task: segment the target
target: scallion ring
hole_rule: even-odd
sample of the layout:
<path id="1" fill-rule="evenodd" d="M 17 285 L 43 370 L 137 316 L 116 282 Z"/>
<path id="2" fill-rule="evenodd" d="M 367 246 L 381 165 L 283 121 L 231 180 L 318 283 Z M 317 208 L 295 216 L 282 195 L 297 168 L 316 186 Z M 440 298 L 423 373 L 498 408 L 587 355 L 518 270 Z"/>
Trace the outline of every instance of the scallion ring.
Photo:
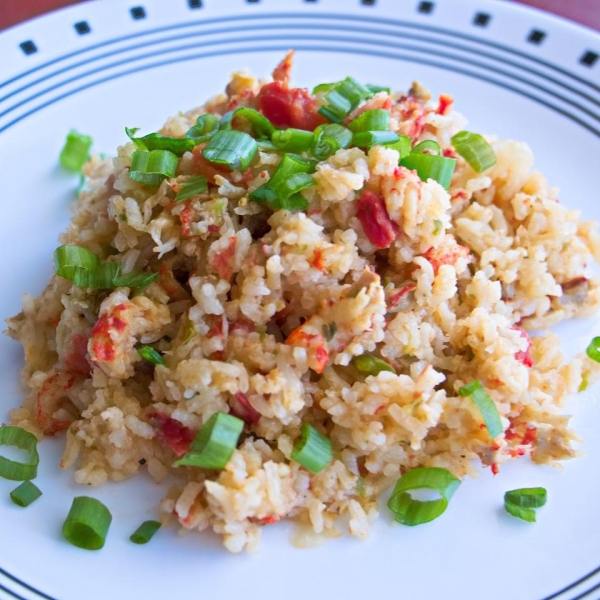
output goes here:
<path id="1" fill-rule="evenodd" d="M 432 155 L 439 156 L 441 152 L 441 149 L 438 142 L 433 140 L 424 140 L 418 144 L 413 147 L 412 152 L 417 154 L 421 154 L 423 153 Z"/>
<path id="2" fill-rule="evenodd" d="M 144 345 L 136 349 L 141 358 L 154 365 L 166 365 L 166 362 L 163 356 L 155 349 L 148 345 Z"/>
<path id="3" fill-rule="evenodd" d="M 313 473 L 318 473 L 330 463 L 333 457 L 332 443 L 329 439 L 308 423 L 304 423 L 301 427 L 301 436 L 294 446 L 291 455 L 292 460 L 296 461 Z"/>
<path id="4" fill-rule="evenodd" d="M 29 481 L 25 481 L 9 493 L 14 503 L 21 507 L 27 507 L 40 497 L 42 496 L 41 490 L 34 484 Z"/>
<path id="5" fill-rule="evenodd" d="M 149 151 L 142 150 L 138 150 L 134 152 L 131 158 L 131 165 L 129 175 L 130 178 L 135 181 L 151 187 L 158 187 L 165 178 L 174 176 L 178 165 L 178 156 L 171 151 L 158 149 Z"/>
<path id="6" fill-rule="evenodd" d="M 475 171 L 479 173 L 488 169 L 496 164 L 497 159 L 493 149 L 489 143 L 479 134 L 466 131 L 461 131 L 451 138 L 452 143 L 458 154 L 462 156 L 465 160 Z"/>
<path id="7" fill-rule="evenodd" d="M 394 515 L 395 520 L 405 525 L 414 526 L 432 521 L 440 516 L 445 511 L 452 496 L 460 485 L 461 481 L 446 469 L 437 467 L 429 467 L 425 468 L 415 468 L 408 471 L 397 481 L 388 503 L 388 507 Z M 423 489 L 432 490 L 440 495 L 440 499 L 424 501 L 414 499 L 409 492 Z"/>
<path id="8" fill-rule="evenodd" d="M 197 119 L 196 124 L 189 129 L 184 137 L 194 139 L 196 144 L 209 140 L 219 129 L 219 119 L 213 114 L 208 113 L 200 115 Z"/>
<path id="9" fill-rule="evenodd" d="M 254 109 L 241 106 L 227 113 L 220 119 L 219 130 L 231 130 L 234 118 L 242 118 L 248 121 L 252 128 L 254 135 L 258 138 L 262 138 L 271 139 L 271 137 L 276 130 L 275 126 L 263 115 Z"/>
<path id="10" fill-rule="evenodd" d="M 125 128 L 125 132 L 129 138 L 136 146 L 140 150 L 152 151 L 153 150 L 166 150 L 178 156 L 182 156 L 186 152 L 191 151 L 198 142 L 190 138 L 178 138 L 163 136 L 157 133 L 152 133 L 142 137 L 135 137 L 135 133 L 139 130 L 136 128 Z"/>
<path id="11" fill-rule="evenodd" d="M 278 130 L 274 132 L 271 138 L 272 143 L 278 150 L 286 152 L 298 153 L 308 151 L 311 146 L 313 138 L 313 132 L 299 129 L 290 128 L 283 130 Z"/>
<path id="12" fill-rule="evenodd" d="M 421 180 L 425 182 L 430 179 L 435 180 L 447 190 L 450 185 L 456 164 L 456 159 L 440 156 L 436 156 L 428 154 L 411 152 L 410 154 L 401 158 L 400 165 L 415 171 Z"/>
<path id="13" fill-rule="evenodd" d="M 375 376 L 384 371 L 395 373 L 394 368 L 388 363 L 370 353 L 366 353 L 354 357 L 352 361 L 355 367 L 362 373 L 368 375 Z"/>
<path id="14" fill-rule="evenodd" d="M 399 141 L 399 136 L 394 132 L 388 130 L 386 131 L 362 131 L 354 134 L 352 141 L 352 145 L 361 148 L 370 148 L 376 145 L 393 145 Z"/>
<path id="15" fill-rule="evenodd" d="M 22 481 L 34 479 L 37 475 L 37 470 L 39 462 L 39 456 L 37 450 L 37 438 L 31 433 L 19 427 L 13 426 L 2 426 L 0 429 L 0 446 L 10 446 L 18 448 L 25 451 L 28 457 L 26 462 L 22 462 L 11 460 L 0 455 L 0 477 L 7 479 L 18 481 Z"/>
<path id="16" fill-rule="evenodd" d="M 458 392 L 461 396 L 465 397 L 469 396 L 480 412 L 482 416 L 491 439 L 495 438 L 503 432 L 503 428 L 500 416 L 496 405 L 485 389 L 478 380 L 474 380 L 468 384 L 461 387 Z"/>
<path id="17" fill-rule="evenodd" d="M 513 516 L 529 522 L 536 522 L 536 514 L 535 509 L 544 506 L 547 500 L 547 492 L 545 488 L 541 487 L 533 488 L 522 488 L 509 491 L 504 494 L 504 503 L 506 511 Z"/>
<path id="18" fill-rule="evenodd" d="M 390 112 L 387 110 L 379 108 L 365 111 L 357 117 L 348 123 L 347 127 L 354 133 L 369 131 L 384 131 L 389 130 L 390 118 Z"/>
<path id="19" fill-rule="evenodd" d="M 334 123 L 341 123 L 358 105 L 363 100 L 370 99 L 374 93 L 351 77 L 347 77 L 346 79 L 338 83 L 325 94 L 325 99 L 328 104 L 317 111 Z"/>
<path id="20" fill-rule="evenodd" d="M 61 151 L 59 159 L 62 166 L 71 171 L 79 172 L 82 168 L 89 158 L 89 151 L 92 145 L 92 138 L 87 135 L 79 133 L 72 129 L 68 134 L 64 146 Z"/>
<path id="21" fill-rule="evenodd" d="M 257 142 L 249 135 L 243 132 L 235 130 L 220 130 L 209 141 L 202 151 L 204 158 L 212 163 L 225 166 L 232 170 L 242 171 L 249 167 L 258 152 Z"/>
<path id="22" fill-rule="evenodd" d="M 236 448 L 238 440 L 244 426 L 244 421 L 229 414 L 219 411 L 211 416 L 203 426 L 193 441 L 189 452 L 172 464 L 176 466 L 188 466 L 219 470 L 224 469 Z"/>
<path id="23" fill-rule="evenodd" d="M 154 520 L 148 520 L 141 524 L 137 529 L 130 537 L 130 539 L 133 543 L 142 545 L 143 544 L 147 544 L 161 527 L 163 525 L 159 522 Z"/>
<path id="24" fill-rule="evenodd" d="M 70 511 L 63 525 L 63 535 L 70 543 L 78 547 L 89 550 L 98 550 L 104 546 L 106 538 L 112 519 L 112 515 L 106 506 L 97 499 L 85 496 L 74 497 Z"/>
<path id="25" fill-rule="evenodd" d="M 600 337 L 594 337 L 586 349 L 586 353 L 588 357 L 596 362 L 600 362 Z"/>

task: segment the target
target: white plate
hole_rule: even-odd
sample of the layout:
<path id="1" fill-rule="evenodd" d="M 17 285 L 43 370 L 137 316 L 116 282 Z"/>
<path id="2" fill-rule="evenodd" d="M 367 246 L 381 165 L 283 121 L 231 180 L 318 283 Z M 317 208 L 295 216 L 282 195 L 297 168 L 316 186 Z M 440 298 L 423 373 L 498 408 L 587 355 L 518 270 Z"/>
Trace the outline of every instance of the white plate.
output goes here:
<path id="1" fill-rule="evenodd" d="M 57 169 L 57 156 L 69 127 L 94 135 L 95 149 L 110 152 L 124 141 L 124 125 L 156 130 L 167 116 L 200 103 L 223 88 L 232 70 L 249 66 L 256 74 L 267 75 L 289 47 L 297 48 L 294 82 L 305 86 L 349 76 L 403 90 L 416 78 L 434 91 L 454 94 L 457 107 L 469 117 L 472 130 L 528 141 L 535 153 L 537 167 L 547 174 L 567 205 L 581 208 L 587 217 L 599 218 L 598 165 L 600 122 L 600 36 L 558 19 L 505 2 L 482 0 L 311 0 L 201 0 L 139 0 L 140 4 L 114 0 L 84 3 L 0 33 L 0 157 L 2 224 L 0 318 L 5 318 L 19 311 L 22 291 L 40 293 L 51 272 L 51 257 L 59 233 L 66 226 L 76 180 Z M 104 550 L 92 554 L 67 545 L 59 531 L 74 495 L 83 493 L 57 466 L 61 441 L 43 442 L 39 484 L 45 496 L 25 511 L 11 504 L 7 494 L 15 484 L 0 479 L 0 598 L 75 600 L 197 598 L 362 598 L 526 600 L 600 598 L 600 531 L 598 514 L 600 443 L 599 386 L 572 400 L 573 424 L 585 439 L 585 456 L 566 465 L 563 473 L 525 463 L 506 465 L 495 479 L 489 471 L 463 484 L 443 518 L 414 529 L 394 524 L 384 510 L 367 543 L 345 538 L 316 549 L 300 551 L 289 545 L 290 524 L 266 528 L 259 556 L 229 556 L 211 536 L 177 537 L 174 531 L 161 531 L 149 546 L 134 546 L 127 537 L 143 519 L 151 518 L 163 490 L 142 476 L 128 483 L 88 491 L 108 504 L 115 518 Z M 501 500 L 506 489 L 543 484 L 549 491 L 549 501 L 534 525 L 505 515 Z M 23 361 L 19 346 L 3 336 L 0 340 L 0 421 L 20 400 L 18 372 Z M 583 349 L 600 321 L 586 319 L 557 328 L 570 353 Z"/>

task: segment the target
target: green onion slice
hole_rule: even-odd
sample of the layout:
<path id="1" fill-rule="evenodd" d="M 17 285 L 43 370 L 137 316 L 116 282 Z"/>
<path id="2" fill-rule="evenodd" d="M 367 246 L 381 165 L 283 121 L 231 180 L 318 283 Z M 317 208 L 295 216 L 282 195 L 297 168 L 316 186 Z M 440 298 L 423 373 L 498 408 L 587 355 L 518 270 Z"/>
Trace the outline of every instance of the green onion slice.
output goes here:
<path id="1" fill-rule="evenodd" d="M 148 520 L 141 524 L 134 533 L 130 536 L 130 540 L 134 543 L 139 544 L 145 544 L 149 542 L 162 525 L 160 522 L 153 520 Z"/>
<path id="2" fill-rule="evenodd" d="M 328 92 L 334 89 L 338 84 L 338 82 L 335 82 L 331 83 L 323 83 L 319 84 L 313 88 L 312 93 L 312 95 L 321 94 L 327 93 Z"/>
<path id="3" fill-rule="evenodd" d="M 596 362 L 600 362 L 600 337 L 594 337 L 586 349 L 586 353 L 588 357 Z"/>
<path id="4" fill-rule="evenodd" d="M 394 368 L 388 363 L 370 353 L 366 353 L 359 356 L 355 356 L 352 361 L 355 367 L 363 374 L 375 376 L 384 371 L 395 373 Z"/>
<path id="5" fill-rule="evenodd" d="M 155 349 L 148 345 L 144 345 L 136 349 L 141 358 L 154 365 L 166 365 L 166 362 L 163 356 Z"/>
<path id="6" fill-rule="evenodd" d="M 452 143 L 458 154 L 462 156 L 473 169 L 475 171 L 479 173 L 491 167 L 496 164 L 497 160 L 496 156 L 491 146 L 481 135 L 466 131 L 461 131 L 451 138 Z"/>
<path id="7" fill-rule="evenodd" d="M 56 273 L 60 276 L 70 280 L 73 280 L 79 270 L 93 271 L 101 264 L 98 255 L 86 248 L 80 246 L 67 244 L 57 248 L 54 253 L 54 260 Z"/>
<path id="8" fill-rule="evenodd" d="M 37 476 L 37 470 L 39 462 L 39 456 L 37 450 L 37 438 L 31 433 L 19 427 L 11 426 L 0 427 L 0 445 L 10 446 L 18 448 L 27 452 L 28 456 L 27 462 L 21 462 L 10 460 L 0 455 L 0 477 L 7 479 L 18 481 L 23 481 L 33 479 Z"/>
<path id="9" fill-rule="evenodd" d="M 79 133 L 72 129 L 68 134 L 64 146 L 61 151 L 59 159 L 62 166 L 67 169 L 72 171 L 79 172 L 82 168 L 89 158 L 89 151 L 92 145 L 92 138 L 87 135 Z"/>
<path id="10" fill-rule="evenodd" d="M 456 164 L 456 159 L 420 153 L 411 152 L 410 154 L 401 158 L 400 165 L 412 170 L 416 171 L 420 179 L 425 182 L 429 179 L 434 179 L 447 190 L 450 185 Z"/>
<path id="11" fill-rule="evenodd" d="M 176 172 L 178 161 L 177 155 L 170 151 L 157 149 L 149 151 L 139 150 L 135 151 L 132 156 L 129 177 L 135 181 L 153 187 L 158 187 L 165 178 L 174 176 Z"/>
<path id="12" fill-rule="evenodd" d="M 536 488 L 523 488 L 505 492 L 504 501 L 505 510 L 513 516 L 529 522 L 536 522 L 536 514 L 535 509 L 545 505 L 547 498 L 546 488 L 538 487 Z"/>
<path id="13" fill-rule="evenodd" d="M 221 130 L 214 135 L 202 151 L 202 154 L 206 160 L 215 164 L 227 166 L 231 170 L 243 171 L 250 166 L 258 151 L 257 142 L 249 135 L 243 132 L 235 130 Z"/>
<path id="14" fill-rule="evenodd" d="M 191 138 L 195 140 L 196 144 L 209 140 L 219 129 L 219 118 L 212 114 L 208 113 L 199 116 L 197 119 L 196 124 L 189 129 L 185 136 L 187 138 Z"/>
<path id="15" fill-rule="evenodd" d="M 34 484 L 29 481 L 25 481 L 17 487 L 17 488 L 10 492 L 10 497 L 14 503 L 21 507 L 27 507 L 40 497 L 42 496 L 41 490 Z"/>
<path id="16" fill-rule="evenodd" d="M 207 191 L 208 187 L 207 177 L 202 176 L 194 176 L 181 183 L 179 192 L 175 195 L 175 202 L 180 202 L 189 198 Z"/>
<path id="17" fill-rule="evenodd" d="M 446 469 L 437 467 L 430 467 L 426 468 L 415 468 L 408 471 L 397 481 L 387 506 L 393 513 L 396 521 L 406 525 L 413 526 L 429 522 L 439 517 L 446 509 L 451 498 L 462 482 Z M 408 492 L 422 489 L 433 490 L 440 494 L 440 499 L 425 501 L 416 500 Z"/>
<path id="18" fill-rule="evenodd" d="M 85 496 L 74 497 L 70 511 L 63 525 L 63 535 L 70 543 L 78 547 L 89 550 L 98 550 L 104 546 L 106 538 L 112 519 L 112 515 L 106 506 L 97 499 Z"/>
<path id="19" fill-rule="evenodd" d="M 106 262 L 99 265 L 93 270 L 77 269 L 71 281 L 76 285 L 83 288 L 94 289 L 111 289 L 115 287 L 114 283 L 119 277 L 121 266 L 120 262 Z"/>
<path id="20" fill-rule="evenodd" d="M 314 132 L 310 150 L 313 155 L 319 160 L 323 160 L 334 154 L 341 148 L 347 148 L 351 143 L 353 139 L 353 135 L 351 131 L 345 127 L 334 122 L 333 124 L 323 125 L 317 127 Z"/>
<path id="21" fill-rule="evenodd" d="M 351 77 L 347 77 L 346 79 L 338 83 L 329 91 L 325 95 L 327 106 L 320 108 L 318 112 L 334 123 L 339 123 L 343 121 L 351 111 L 355 109 L 361 101 L 370 98 L 375 94 L 365 86 L 359 83 Z"/>
<path id="22" fill-rule="evenodd" d="M 366 84 L 365 87 L 371 91 L 374 94 L 381 92 L 385 92 L 389 94 L 391 93 L 391 88 L 388 87 L 371 84 Z"/>
<path id="23" fill-rule="evenodd" d="M 270 139 L 273 134 L 276 130 L 275 126 L 263 115 L 254 109 L 246 107 L 240 107 L 227 113 L 221 118 L 219 128 L 221 130 L 232 130 L 233 118 L 242 118 L 247 120 L 251 125 L 254 133 L 257 138 L 265 138 Z"/>
<path id="24" fill-rule="evenodd" d="M 330 463 L 333 457 L 332 443 L 327 437 L 323 435 L 308 423 L 303 423 L 301 427 L 301 436 L 294 446 L 291 455 L 292 460 L 296 461 L 313 473 L 318 473 Z"/>
<path id="25" fill-rule="evenodd" d="M 403 135 L 398 135 L 398 141 L 392 143 L 382 144 L 386 147 L 398 151 L 400 159 L 401 159 L 409 155 L 411 151 L 411 141 L 410 137 Z"/>
<path id="26" fill-rule="evenodd" d="M 293 210 L 300 210 L 307 207 L 308 203 L 298 192 L 315 184 L 314 180 L 309 173 L 314 172 L 314 163 L 294 154 L 285 154 L 269 181 L 258 188 L 249 195 L 250 199 L 258 203 L 265 203 L 274 210 L 282 209 Z"/>
<path id="27" fill-rule="evenodd" d="M 299 153 L 304 152 L 309 150 L 311 146 L 313 138 L 313 132 L 292 128 L 282 130 L 278 130 L 273 133 L 271 140 L 276 149 L 286 152 Z"/>
<path id="28" fill-rule="evenodd" d="M 192 443 L 190 451 L 181 458 L 173 463 L 174 466 L 188 466 L 219 470 L 224 469 L 232 455 L 244 426 L 244 421 L 229 414 L 219 411 L 211 416 L 203 426 Z"/>
<path id="29" fill-rule="evenodd" d="M 113 279 L 111 287 L 124 287 L 137 288 L 138 294 L 139 296 L 140 290 L 144 290 L 152 283 L 157 280 L 159 275 L 156 273 L 150 273 L 130 272 L 116 277 Z M 105 264 L 111 264 L 110 262 Z"/>
<path id="30" fill-rule="evenodd" d="M 425 140 L 414 146 L 412 150 L 413 153 L 422 154 L 420 153 L 430 154 L 438 156 L 440 155 L 441 151 L 439 144 L 433 140 Z"/>
<path id="31" fill-rule="evenodd" d="M 367 110 L 348 123 L 348 129 L 355 133 L 369 131 L 385 131 L 389 129 L 390 119 L 390 112 L 384 109 L 374 109 L 372 110 Z"/>
<path id="32" fill-rule="evenodd" d="M 139 128 L 127 128 L 126 126 L 125 131 L 130 140 L 134 143 L 139 150 L 166 150 L 181 157 L 185 152 L 193 150 L 194 146 L 200 142 L 190 138 L 177 138 L 169 137 L 156 133 L 152 133 L 142 137 L 134 137 Z"/>
<path id="33" fill-rule="evenodd" d="M 466 385 L 461 387 L 458 391 L 460 395 L 464 397 L 469 396 L 479 410 L 482 416 L 491 439 L 493 439 L 503 432 L 503 427 L 498 410 L 493 400 L 478 380 L 474 380 Z"/>
<path id="34" fill-rule="evenodd" d="M 389 130 L 384 131 L 362 131 L 354 134 L 352 140 L 352 144 L 360 148 L 369 148 L 376 145 L 392 145 L 398 142 L 399 138 L 398 134 Z"/>

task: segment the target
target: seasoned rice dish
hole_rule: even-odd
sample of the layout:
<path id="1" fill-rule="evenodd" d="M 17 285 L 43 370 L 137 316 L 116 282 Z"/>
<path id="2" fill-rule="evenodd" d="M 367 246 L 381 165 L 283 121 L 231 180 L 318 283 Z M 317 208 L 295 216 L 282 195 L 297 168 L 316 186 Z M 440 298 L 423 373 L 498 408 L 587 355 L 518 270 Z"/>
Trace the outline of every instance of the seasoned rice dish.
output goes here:
<path id="1" fill-rule="evenodd" d="M 341 520 L 352 535 L 364 539 L 378 512 L 377 498 L 403 474 L 417 467 L 442 467 L 459 479 L 476 475 L 481 464 L 496 473 L 505 461 L 525 455 L 537 463 L 554 465 L 577 454 L 562 406 L 564 397 L 586 386 L 599 366 L 583 352 L 566 364 L 554 333 L 540 333 L 563 320 L 596 312 L 600 290 L 585 268 L 600 255 L 595 226 L 558 202 L 558 193 L 533 166 L 532 152 L 521 142 L 463 134 L 467 123 L 446 94 L 434 99 L 417 82 L 404 94 L 352 81 L 318 86 L 313 92 L 290 86 L 291 52 L 265 82 L 245 72 L 234 73 L 227 89 L 200 108 L 170 118 L 158 134 L 137 137 L 135 129 L 114 158 L 91 157 L 83 169 L 87 180 L 55 257 L 57 271 L 41 295 L 24 297 L 22 313 L 8 320 L 8 334 L 24 346 L 23 383 L 28 392 L 22 406 L 10 412 L 11 423 L 42 437 L 60 434 L 66 439 L 60 468 L 73 470 L 76 483 L 96 486 L 147 471 L 158 483 L 170 477 L 160 509 L 161 519 L 189 530 L 215 530 L 229 551 L 257 550 L 262 527 L 292 517 L 298 524 L 297 545 L 309 545 L 339 534 Z M 198 432 L 215 424 L 215 416 L 230 415 L 240 429 L 218 467 L 203 461 Z M 476 403 L 475 386 L 486 402 Z"/>

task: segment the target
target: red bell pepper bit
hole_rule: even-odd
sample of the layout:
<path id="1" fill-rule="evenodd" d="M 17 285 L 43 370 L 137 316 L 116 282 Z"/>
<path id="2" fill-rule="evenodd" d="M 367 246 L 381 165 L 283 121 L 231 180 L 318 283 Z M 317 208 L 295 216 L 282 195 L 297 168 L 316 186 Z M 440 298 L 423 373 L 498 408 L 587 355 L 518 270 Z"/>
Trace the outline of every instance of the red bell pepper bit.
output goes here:
<path id="1" fill-rule="evenodd" d="M 196 432 L 186 427 L 178 421 L 161 412 L 157 412 L 150 415 L 150 420 L 157 431 L 157 436 L 161 441 L 169 446 L 177 456 L 182 456 L 189 451 L 192 442 L 196 436 Z"/>
<path id="2" fill-rule="evenodd" d="M 368 190 L 364 190 L 358 200 L 357 217 L 361 223 L 366 234 L 371 243 L 377 248 L 381 249 L 389 247 L 398 236 L 398 226 L 389 218 L 383 197 L 380 196 Z"/>

